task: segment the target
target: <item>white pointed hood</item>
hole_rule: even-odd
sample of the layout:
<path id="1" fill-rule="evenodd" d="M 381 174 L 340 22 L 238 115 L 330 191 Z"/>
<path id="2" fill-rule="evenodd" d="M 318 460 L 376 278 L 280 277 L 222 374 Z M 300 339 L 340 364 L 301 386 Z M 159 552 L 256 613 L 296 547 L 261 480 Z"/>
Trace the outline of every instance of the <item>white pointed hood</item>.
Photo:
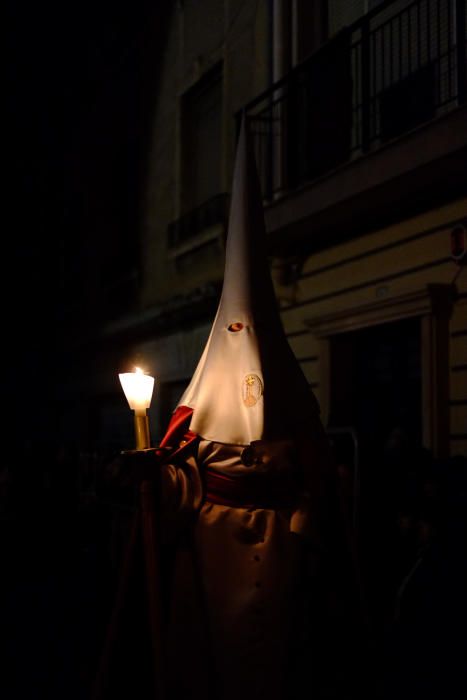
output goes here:
<path id="1" fill-rule="evenodd" d="M 235 164 L 227 242 L 224 281 L 220 303 L 207 344 L 191 382 L 178 404 L 194 408 L 190 429 L 205 439 L 228 444 L 246 445 L 255 440 L 268 439 L 288 439 L 309 434 L 310 423 L 317 415 L 317 403 L 285 337 L 278 310 L 266 253 L 266 237 L 260 191 L 253 154 L 248 141 L 247 129 L 243 120 Z"/>

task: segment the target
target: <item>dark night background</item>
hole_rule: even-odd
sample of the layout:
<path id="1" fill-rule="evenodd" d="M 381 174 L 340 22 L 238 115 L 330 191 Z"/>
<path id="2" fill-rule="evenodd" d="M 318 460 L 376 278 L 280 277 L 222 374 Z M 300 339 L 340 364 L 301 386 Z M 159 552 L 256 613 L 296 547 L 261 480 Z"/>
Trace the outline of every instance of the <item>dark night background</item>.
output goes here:
<path id="1" fill-rule="evenodd" d="M 84 522 L 78 521 L 72 471 L 60 469 L 59 445 L 56 438 L 55 389 L 66 372 L 73 373 L 73 358 L 65 355 L 66 339 L 73 335 L 89 338 L 102 321 L 101 310 L 92 303 L 95 280 L 90 276 L 83 280 L 81 261 L 95 250 L 97 261 L 107 251 L 110 270 L 114 264 L 111 241 L 115 238 L 128 242 L 128 255 L 138 255 L 137 235 L 151 124 L 161 53 L 164 49 L 164 23 L 171 3 L 154 0 L 137 0 L 131 4 L 117 0 L 53 3 L 9 2 L 7 28 L 6 125 L 3 130 L 4 173 L 3 328 L 4 463 L 16 465 L 14 489 L 15 517 L 1 522 L 0 624 L 6 644 L 6 672 L 0 676 L 0 692 L 3 698 L 86 699 L 110 605 L 114 576 L 99 559 L 99 538 L 109 536 L 97 513 Z M 451 633 L 449 621 L 460 613 L 446 595 L 446 609 L 437 611 L 439 631 Z M 461 599 L 460 582 L 448 569 L 437 584 L 442 592 L 455 591 L 452 600 Z M 412 631 L 427 623 L 415 617 L 430 608 L 430 599 L 415 607 Z M 457 673 L 463 659 L 447 658 L 440 661 Z M 435 551 L 438 572 L 443 569 L 446 551 Z M 42 492 L 38 475 L 48 474 L 49 488 Z M 427 697 L 428 688 L 420 688 L 421 695 L 400 694 L 401 698 Z M 77 296 L 69 296 L 69 276 L 75 281 Z M 64 250 L 71 267 L 63 268 Z M 423 662 L 416 649 L 413 663 Z M 3 682 L 12 693 L 2 693 Z"/>
<path id="2" fill-rule="evenodd" d="M 87 695 L 110 598 L 106 572 L 86 546 L 86 537 L 94 538 L 100 527 L 93 521 L 91 534 L 77 526 L 73 474 L 56 468 L 59 446 L 55 430 L 54 401 L 55 385 L 64 378 L 57 370 L 73 373 L 73 359 L 64 355 L 64 339 L 70 333 L 87 335 L 99 321 L 99 310 L 90 305 L 75 303 L 78 297 L 92 299 L 93 279 L 82 279 L 81 260 L 84 252 L 98 251 L 103 242 L 138 228 L 140 185 L 144 176 L 146 145 L 154 87 L 158 73 L 158 57 L 164 45 L 160 30 L 168 4 L 143 0 L 135 2 L 75 0 L 65 3 L 9 2 L 7 29 L 6 125 L 4 129 L 4 178 L 3 327 L 4 465 L 14 465 L 15 478 L 13 486 L 14 518 L 1 519 L 1 625 L 6 648 L 0 683 L 2 698 L 79 698 Z M 75 298 L 66 297 L 64 275 L 72 274 L 80 288 Z M 73 266 L 64 271 L 62 251 L 67 245 L 75 249 L 66 253 Z M 44 473 L 51 483 L 43 490 Z"/>
<path id="3" fill-rule="evenodd" d="M 4 253 L 5 312 L 4 327 L 5 368 L 10 406 L 16 406 L 17 395 L 27 390 L 29 414 L 19 433 L 34 440 L 52 430 L 46 406 L 52 387 L 64 316 L 73 317 L 74 332 L 83 332 L 98 320 L 87 308 L 84 320 L 79 306 L 70 314 L 74 300 L 64 297 L 64 275 L 73 274 L 85 297 L 92 295 L 93 279 L 82 280 L 80 262 L 84 251 L 98 250 L 102 242 L 138 229 L 140 186 L 144 172 L 153 90 L 147 88 L 157 82 L 158 55 L 164 44 L 159 33 L 167 4 L 142 1 L 132 4 L 130 13 L 125 2 L 40 3 L 11 3 L 9 9 L 7 75 L 7 124 L 4 135 L 7 157 L 5 198 L 8 214 L 4 237 L 7 249 Z M 73 269 L 63 270 L 62 251 L 67 245 L 75 248 L 66 257 L 73 260 Z M 12 430 L 19 430 L 17 418 L 12 419 Z M 8 413 L 16 415 L 19 407 Z"/>

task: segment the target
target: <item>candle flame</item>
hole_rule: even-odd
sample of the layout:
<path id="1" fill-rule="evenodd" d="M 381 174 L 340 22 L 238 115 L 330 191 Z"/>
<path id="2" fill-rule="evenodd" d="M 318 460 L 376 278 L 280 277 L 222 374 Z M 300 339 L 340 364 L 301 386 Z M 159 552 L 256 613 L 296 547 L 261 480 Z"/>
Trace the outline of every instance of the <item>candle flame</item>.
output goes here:
<path id="1" fill-rule="evenodd" d="M 149 408 L 153 391 L 154 383 L 154 378 L 145 374 L 144 370 L 136 366 L 134 372 L 124 373 L 120 374 L 119 376 L 122 387 L 131 409 L 134 410 L 141 410 Z"/>

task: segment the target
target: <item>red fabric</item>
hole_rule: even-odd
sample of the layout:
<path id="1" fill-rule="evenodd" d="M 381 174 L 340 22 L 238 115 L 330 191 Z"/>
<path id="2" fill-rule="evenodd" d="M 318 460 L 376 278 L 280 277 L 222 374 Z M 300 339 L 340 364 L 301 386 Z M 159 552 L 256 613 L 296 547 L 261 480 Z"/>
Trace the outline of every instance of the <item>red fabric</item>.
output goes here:
<path id="1" fill-rule="evenodd" d="M 230 477 L 207 468 L 205 472 L 206 490 L 206 500 L 213 503 L 235 507 L 246 507 L 272 509 L 292 507 L 296 501 L 298 493 L 298 485 L 289 478 L 273 477 L 267 474 L 252 473 L 241 476 Z"/>
<path id="2" fill-rule="evenodd" d="M 198 440 L 198 435 L 189 429 L 193 409 L 185 406 L 179 406 L 174 413 L 168 427 L 166 433 L 161 441 L 158 449 L 156 453 L 160 459 L 162 464 L 192 450 L 193 444 Z"/>
<path id="3" fill-rule="evenodd" d="M 160 443 L 160 447 L 178 447 L 180 441 L 184 438 L 185 433 L 189 432 L 189 426 L 193 412 L 193 409 L 185 406 L 179 406 L 174 413 L 169 424 L 167 431 Z"/>

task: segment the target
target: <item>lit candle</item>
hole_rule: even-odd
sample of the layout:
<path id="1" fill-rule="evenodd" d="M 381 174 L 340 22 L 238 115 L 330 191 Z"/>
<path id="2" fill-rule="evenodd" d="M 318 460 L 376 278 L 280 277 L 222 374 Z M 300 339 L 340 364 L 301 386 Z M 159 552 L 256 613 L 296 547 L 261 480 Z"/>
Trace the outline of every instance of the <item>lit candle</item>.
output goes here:
<path id="1" fill-rule="evenodd" d="M 130 408 L 135 411 L 135 423 L 136 445 L 136 450 L 143 450 L 150 447 L 150 441 L 148 417 L 146 412 L 150 405 L 154 386 L 154 378 L 145 374 L 141 368 L 135 368 L 135 372 L 119 374 L 119 378 Z"/>

